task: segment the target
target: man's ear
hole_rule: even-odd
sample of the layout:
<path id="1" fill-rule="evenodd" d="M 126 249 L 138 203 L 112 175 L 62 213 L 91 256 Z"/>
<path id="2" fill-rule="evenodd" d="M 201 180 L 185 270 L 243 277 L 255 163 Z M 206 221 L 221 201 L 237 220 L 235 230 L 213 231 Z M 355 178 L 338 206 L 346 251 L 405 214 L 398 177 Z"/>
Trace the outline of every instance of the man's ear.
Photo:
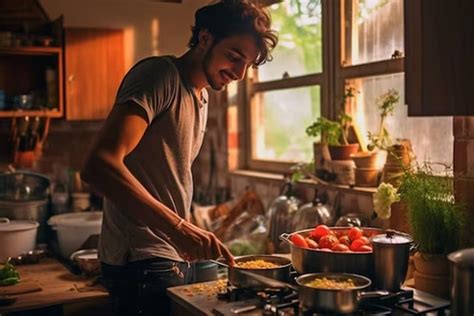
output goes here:
<path id="1" fill-rule="evenodd" d="M 201 30 L 199 33 L 198 37 L 199 43 L 198 45 L 200 49 L 206 50 L 210 47 L 212 46 L 213 40 L 213 36 L 206 30 Z"/>

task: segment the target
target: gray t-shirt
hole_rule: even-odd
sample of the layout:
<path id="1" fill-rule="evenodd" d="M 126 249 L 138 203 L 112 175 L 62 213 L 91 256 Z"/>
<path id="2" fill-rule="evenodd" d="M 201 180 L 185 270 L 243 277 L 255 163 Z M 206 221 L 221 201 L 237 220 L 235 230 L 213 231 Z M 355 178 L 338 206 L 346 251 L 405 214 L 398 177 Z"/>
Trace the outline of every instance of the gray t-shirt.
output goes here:
<path id="1" fill-rule="evenodd" d="M 132 100 L 146 111 L 149 125 L 137 146 L 125 159 L 126 166 L 145 188 L 158 200 L 185 219 L 189 219 L 193 187 L 191 170 L 191 166 L 201 147 L 207 120 L 207 91 L 203 88 L 201 100 L 194 94 L 190 84 L 185 81 L 175 64 L 175 58 L 171 56 L 151 57 L 138 62 L 127 74 L 123 80 L 116 97 L 115 106 L 128 106 Z M 114 205 L 112 201 L 105 199 L 103 223 L 99 244 L 99 255 L 102 262 L 113 265 L 123 265 L 129 262 L 155 257 L 162 257 L 182 261 L 179 255 L 163 233 L 152 227 L 140 225 L 124 216 L 126 211 L 133 216 L 134 210 L 120 209 L 120 205 Z"/>

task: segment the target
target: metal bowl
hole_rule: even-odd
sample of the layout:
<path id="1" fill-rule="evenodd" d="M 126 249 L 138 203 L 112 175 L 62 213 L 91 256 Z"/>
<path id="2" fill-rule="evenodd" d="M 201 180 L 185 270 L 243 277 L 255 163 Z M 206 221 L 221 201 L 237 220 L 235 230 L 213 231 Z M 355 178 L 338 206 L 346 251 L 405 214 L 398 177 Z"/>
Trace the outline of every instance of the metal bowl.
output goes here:
<path id="1" fill-rule="evenodd" d="M 265 286 L 256 280 L 240 272 L 241 271 L 247 271 L 284 282 L 288 282 L 290 276 L 291 260 L 282 256 L 262 255 L 248 255 L 244 256 L 235 257 L 235 263 L 256 260 L 262 260 L 276 264 L 279 267 L 268 269 L 248 269 L 236 267 L 229 267 L 228 278 L 230 283 L 234 286 L 240 288 L 265 288 Z"/>
<path id="2" fill-rule="evenodd" d="M 306 308 L 315 312 L 330 313 L 345 314 L 354 312 L 357 308 L 360 300 L 363 295 L 363 291 L 371 286 L 371 280 L 365 277 L 355 274 L 333 273 L 315 273 L 313 274 L 306 274 L 301 276 L 296 279 L 298 286 L 298 297 L 301 304 Z M 330 280 L 343 280 L 352 279 L 356 287 L 348 289 L 321 289 L 308 286 L 306 284 L 317 278 L 326 278 Z"/>
<path id="3" fill-rule="evenodd" d="M 88 276 L 92 276 L 99 275 L 101 271 L 101 266 L 100 261 L 98 258 L 98 253 L 97 249 L 85 249 L 74 252 L 70 257 L 73 262 L 76 262 L 83 274 Z"/>

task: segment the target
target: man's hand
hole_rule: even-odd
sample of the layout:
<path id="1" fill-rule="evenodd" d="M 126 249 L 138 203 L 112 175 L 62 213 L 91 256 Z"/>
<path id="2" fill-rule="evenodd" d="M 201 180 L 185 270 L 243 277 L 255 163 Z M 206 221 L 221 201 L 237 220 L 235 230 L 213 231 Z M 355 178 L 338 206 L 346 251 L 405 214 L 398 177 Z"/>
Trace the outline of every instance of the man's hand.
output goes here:
<path id="1" fill-rule="evenodd" d="M 177 247 L 179 252 L 189 260 L 210 259 L 216 259 L 220 257 L 224 257 L 228 264 L 233 265 L 234 261 L 233 256 L 220 240 L 212 233 L 204 230 L 186 221 L 170 236 L 172 243 Z"/>

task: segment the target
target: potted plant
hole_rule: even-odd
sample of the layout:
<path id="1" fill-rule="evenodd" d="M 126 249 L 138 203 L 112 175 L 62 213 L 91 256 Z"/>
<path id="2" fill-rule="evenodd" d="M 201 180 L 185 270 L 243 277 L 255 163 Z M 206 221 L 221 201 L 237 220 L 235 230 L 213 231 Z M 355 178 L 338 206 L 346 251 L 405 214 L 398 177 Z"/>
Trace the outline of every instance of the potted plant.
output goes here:
<path id="1" fill-rule="evenodd" d="M 356 153 L 351 156 L 358 168 L 364 168 L 377 169 L 379 166 L 379 155 L 381 151 L 387 151 L 392 145 L 392 140 L 386 126 L 386 118 L 390 115 L 392 115 L 396 105 L 399 101 L 399 94 L 397 90 L 389 89 L 388 91 L 377 98 L 376 103 L 377 107 L 380 111 L 380 124 L 378 133 L 368 132 L 369 143 L 367 146 L 368 152 L 360 152 Z"/>
<path id="2" fill-rule="evenodd" d="M 464 206 L 455 202 L 454 197 L 453 178 L 452 180 L 450 168 L 444 167 L 443 176 L 435 176 L 433 169 L 434 164 L 424 163 L 421 167 L 411 168 L 406 168 L 401 179 L 401 184 L 398 190 L 402 201 L 406 204 L 408 211 L 408 223 L 415 242 L 418 246 L 418 251 L 414 257 L 415 270 L 414 275 L 415 287 L 419 289 L 445 298 L 449 297 L 449 267 L 447 255 L 455 250 L 459 249 L 461 236 L 464 224 Z"/>

